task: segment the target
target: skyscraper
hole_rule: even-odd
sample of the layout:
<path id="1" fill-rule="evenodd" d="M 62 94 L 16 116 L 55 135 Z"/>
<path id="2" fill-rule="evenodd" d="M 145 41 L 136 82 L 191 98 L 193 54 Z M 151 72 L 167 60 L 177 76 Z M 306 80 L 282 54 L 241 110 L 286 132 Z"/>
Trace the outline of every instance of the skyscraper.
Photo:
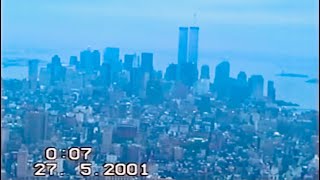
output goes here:
<path id="1" fill-rule="evenodd" d="M 272 81 L 268 81 L 267 90 L 267 96 L 270 101 L 275 101 L 276 93 L 275 95 L 276 91 L 274 87 L 274 82 Z"/>
<path id="2" fill-rule="evenodd" d="M 241 73 L 240 71 L 237 77 L 237 79 L 240 84 L 244 84 L 244 86 L 247 82 L 247 76 L 245 72 L 241 71 Z"/>
<path id="3" fill-rule="evenodd" d="M 231 81 L 230 82 L 231 87 L 230 88 L 230 99 L 233 105 L 240 105 L 238 104 L 244 101 L 250 94 L 247 81 L 247 76 L 245 72 L 242 71 L 238 73 L 237 79 L 230 78 Z"/>
<path id="4" fill-rule="evenodd" d="M 193 63 L 197 65 L 198 59 L 198 37 L 199 27 L 190 27 L 189 38 L 188 55 L 188 62 L 189 62 Z"/>
<path id="5" fill-rule="evenodd" d="M 70 56 L 69 63 L 70 66 L 78 66 L 78 61 L 77 56 Z"/>
<path id="6" fill-rule="evenodd" d="M 92 61 L 93 70 L 98 70 L 100 66 L 100 52 L 97 50 L 95 50 L 91 53 Z"/>
<path id="7" fill-rule="evenodd" d="M 24 138 L 26 143 L 29 144 L 40 142 L 44 140 L 46 138 L 47 134 L 47 120 L 46 115 L 44 112 L 34 111 L 28 111 L 25 116 L 24 118 L 25 122 L 24 127 Z"/>
<path id="8" fill-rule="evenodd" d="M 104 52 L 104 57 L 103 62 L 106 63 L 112 64 L 112 65 L 118 61 L 119 61 L 120 50 L 119 48 L 111 47 L 107 47 Z"/>
<path id="9" fill-rule="evenodd" d="M 9 137 L 10 131 L 8 127 L 1 126 L 1 156 L 6 150 L 8 140 L 9 142 Z"/>
<path id="10" fill-rule="evenodd" d="M 170 64 L 166 69 L 165 75 L 165 79 L 168 81 L 173 81 L 177 80 L 177 64 Z"/>
<path id="11" fill-rule="evenodd" d="M 50 79 L 51 77 L 50 82 L 53 83 L 57 83 L 55 82 L 60 81 L 64 80 L 65 73 L 65 69 L 62 67 L 60 57 L 58 55 L 54 55 L 52 58 L 51 64 L 48 65 L 50 70 Z"/>
<path id="12" fill-rule="evenodd" d="M 131 70 L 130 75 L 130 87 L 129 94 L 139 96 L 137 95 L 141 94 L 141 92 L 143 88 L 144 79 L 144 75 L 141 70 L 142 69 L 138 68 L 135 67 Z"/>
<path id="13" fill-rule="evenodd" d="M 66 91 L 70 90 L 71 89 L 80 89 L 82 86 L 82 82 L 81 77 L 77 71 L 76 71 L 75 67 L 67 67 L 66 70 L 66 74 L 65 83 Z"/>
<path id="14" fill-rule="evenodd" d="M 180 27 L 179 30 L 179 36 L 178 53 L 178 65 L 180 66 L 185 63 L 187 62 L 188 43 L 188 28 L 186 27 Z"/>
<path id="15" fill-rule="evenodd" d="M 141 56 L 141 67 L 144 73 L 145 72 L 150 73 L 150 76 L 153 71 L 153 54 L 151 53 L 142 53 Z"/>
<path id="16" fill-rule="evenodd" d="M 112 65 L 105 63 L 103 63 L 100 69 L 100 74 L 99 79 L 100 77 L 100 84 L 104 87 L 108 87 L 110 85 L 111 81 L 111 68 L 110 66 Z"/>
<path id="17" fill-rule="evenodd" d="M 201 72 L 200 79 L 210 79 L 210 69 L 208 65 L 203 65 L 201 68 Z"/>
<path id="18" fill-rule="evenodd" d="M 80 69 L 84 71 L 87 71 L 90 67 L 91 56 L 91 52 L 89 48 L 88 49 L 80 52 Z"/>
<path id="19" fill-rule="evenodd" d="M 237 79 L 233 78 L 229 78 L 228 86 L 229 92 L 228 96 L 230 101 L 229 101 L 234 107 L 239 105 L 246 99 L 247 99 L 250 94 L 247 81 L 247 77 L 245 72 L 242 71 L 238 73 Z"/>
<path id="20" fill-rule="evenodd" d="M 26 147 L 24 146 L 22 146 L 17 155 L 17 177 L 20 178 L 26 178 L 28 175 L 28 152 Z"/>
<path id="21" fill-rule="evenodd" d="M 113 131 L 113 127 L 111 126 L 107 126 L 103 128 L 102 137 L 101 151 L 104 152 L 110 152 L 112 145 Z"/>
<path id="22" fill-rule="evenodd" d="M 58 55 L 54 55 L 52 58 L 51 64 L 54 66 L 61 66 L 61 60 L 59 56 Z"/>
<path id="23" fill-rule="evenodd" d="M 263 98 L 264 82 L 263 76 L 259 75 L 252 75 L 249 79 L 249 86 L 251 97 L 257 100 L 259 100 Z"/>
<path id="24" fill-rule="evenodd" d="M 141 63 L 140 60 L 140 56 L 135 56 L 134 60 L 133 61 L 133 66 L 132 64 L 133 68 L 139 68 Z"/>
<path id="25" fill-rule="evenodd" d="M 118 81 L 119 74 L 118 74 L 121 70 L 121 63 L 119 57 L 120 53 L 120 49 L 119 48 L 111 47 L 107 47 L 104 52 L 104 58 L 103 63 L 105 63 L 110 64 L 111 74 L 111 82 L 115 82 Z"/>
<path id="26" fill-rule="evenodd" d="M 30 60 L 28 63 L 28 74 L 29 86 L 30 84 L 29 88 L 33 90 L 35 90 L 37 85 L 38 71 L 38 60 Z"/>
<path id="27" fill-rule="evenodd" d="M 89 47 L 88 49 L 81 52 L 80 55 L 80 69 L 85 72 L 87 73 L 95 71 L 99 69 L 100 65 L 100 52 L 97 50 L 91 51 Z"/>
<path id="28" fill-rule="evenodd" d="M 188 62 L 182 65 L 180 71 L 180 79 L 183 84 L 189 86 L 193 86 L 194 84 L 198 79 L 198 70 L 196 64 Z"/>
<path id="29" fill-rule="evenodd" d="M 50 69 L 49 69 L 46 67 L 42 67 L 41 69 L 40 67 L 39 79 L 39 83 L 40 85 L 49 86 L 50 84 L 50 77 L 51 77 L 50 73 Z"/>
<path id="30" fill-rule="evenodd" d="M 131 70 L 133 66 L 134 58 L 135 60 L 136 56 L 135 54 L 126 54 L 124 57 L 124 62 L 123 66 L 125 70 L 130 71 L 131 71 Z"/>
<path id="31" fill-rule="evenodd" d="M 218 98 L 222 98 L 228 95 L 228 91 L 230 76 L 230 66 L 229 62 L 225 61 L 222 62 L 216 66 L 215 73 L 214 84 L 215 90 L 218 96 Z"/>
<path id="32" fill-rule="evenodd" d="M 89 47 L 88 49 L 81 52 L 80 55 L 80 69 L 85 72 L 88 73 L 99 70 L 100 64 L 100 52 L 97 50 L 91 51 Z"/>

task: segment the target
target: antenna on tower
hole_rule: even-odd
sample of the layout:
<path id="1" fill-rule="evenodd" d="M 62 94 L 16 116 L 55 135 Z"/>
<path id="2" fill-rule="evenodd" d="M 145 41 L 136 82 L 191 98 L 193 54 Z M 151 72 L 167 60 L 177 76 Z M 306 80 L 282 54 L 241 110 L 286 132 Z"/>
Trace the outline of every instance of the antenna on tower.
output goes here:
<path id="1" fill-rule="evenodd" d="M 197 22 L 197 15 L 196 11 L 193 15 L 193 20 L 195 22 L 193 22 L 195 26 Z"/>

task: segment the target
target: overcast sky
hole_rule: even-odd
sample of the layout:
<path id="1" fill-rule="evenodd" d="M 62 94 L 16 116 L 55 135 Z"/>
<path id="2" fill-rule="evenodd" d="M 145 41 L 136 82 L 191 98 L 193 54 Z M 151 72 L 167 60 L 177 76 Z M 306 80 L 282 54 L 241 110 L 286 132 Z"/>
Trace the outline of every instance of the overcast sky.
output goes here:
<path id="1" fill-rule="evenodd" d="M 178 27 L 196 25 L 200 27 L 199 42 L 200 52 L 213 52 L 226 51 L 246 53 L 267 53 L 306 57 L 317 57 L 318 51 L 318 36 L 319 26 L 318 22 L 319 0 L 178 0 L 85 0 L 1 0 L 2 6 L 2 48 L 7 49 L 41 48 L 50 49 L 61 49 L 84 48 L 88 46 L 99 49 L 109 46 L 116 46 L 127 49 L 148 50 L 176 50 L 178 45 Z M 193 17 L 196 12 L 196 18 Z"/>

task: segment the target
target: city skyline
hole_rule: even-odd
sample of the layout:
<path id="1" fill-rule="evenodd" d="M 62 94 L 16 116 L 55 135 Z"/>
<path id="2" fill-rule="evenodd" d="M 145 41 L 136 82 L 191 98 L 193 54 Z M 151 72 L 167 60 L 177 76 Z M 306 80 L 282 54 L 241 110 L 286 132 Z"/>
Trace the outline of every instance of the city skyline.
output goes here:
<path id="1" fill-rule="evenodd" d="M 29 78 L 25 80 L 2 80 L 6 88 L 2 89 L 5 94 L 2 120 L 3 140 L 4 163 L 1 175 L 14 178 L 32 177 L 33 168 L 32 163 L 41 164 L 44 159 L 41 155 L 41 149 L 47 148 L 42 142 L 53 144 L 51 148 L 69 152 L 69 158 L 71 149 L 62 149 L 71 146 L 85 146 L 94 152 L 88 166 L 95 172 L 91 176 L 103 176 L 101 167 L 104 163 L 129 162 L 141 163 L 150 169 L 149 174 L 152 178 L 169 177 L 179 180 L 190 178 L 206 179 L 215 177 L 262 178 L 277 178 L 277 176 L 289 176 L 294 170 L 289 165 L 300 167 L 300 163 L 295 163 L 295 157 L 291 157 L 296 151 L 303 152 L 303 162 L 309 165 L 302 172 L 290 176 L 298 177 L 318 177 L 318 168 L 315 163 L 319 160 L 318 151 L 311 149 L 316 142 L 316 125 L 317 111 L 313 110 L 298 111 L 283 107 L 295 105 L 291 103 L 287 103 L 276 98 L 276 88 L 273 81 L 268 81 L 266 97 L 263 91 L 264 79 L 262 75 L 247 76 L 242 70 L 236 78 L 230 77 L 230 64 L 226 61 L 217 64 L 213 84 L 209 81 L 210 67 L 202 65 L 200 79 L 198 79 L 198 71 L 193 61 L 177 64 L 169 64 L 164 77 L 153 68 L 153 53 L 141 53 L 141 64 L 137 67 L 132 66 L 135 54 L 127 56 L 126 66 L 118 68 L 119 57 L 118 48 L 106 48 L 102 65 L 96 70 L 97 51 L 88 49 L 81 51 L 80 59 L 70 56 L 70 66 L 62 66 L 59 55 L 54 55 L 37 79 L 37 61 L 29 60 Z M 83 176 L 84 168 L 79 164 L 62 155 L 51 162 L 60 167 L 53 170 L 56 176 L 77 177 L 79 172 Z M 260 164 L 253 163 L 249 153 L 256 153 L 254 160 Z M 296 135 L 302 142 L 302 146 L 297 148 Z M 223 162 L 228 162 L 228 168 L 222 168 L 227 164 Z M 262 169 L 261 165 L 265 166 L 268 170 Z M 305 130 L 297 132 L 296 128 Z M 278 148 L 278 143 L 284 144 Z M 276 158 L 282 158 L 280 162 Z"/>
<path id="2" fill-rule="evenodd" d="M 171 1 L 75 0 L 32 0 L 28 1 L 4 0 L 2 6 L 1 93 L 1 179 L 37 179 L 42 177 L 49 179 L 69 179 L 160 180 L 167 178 L 175 180 L 244 179 L 319 179 L 319 73 L 319 44 L 318 1 L 264 0 L 223 1 L 199 0 Z"/>
<path id="3" fill-rule="evenodd" d="M 158 70 L 153 68 L 153 53 L 146 52 L 142 52 L 140 56 L 136 54 L 125 54 L 122 61 L 119 55 L 120 48 L 110 47 L 106 47 L 102 56 L 98 50 L 92 50 L 89 48 L 80 52 L 80 57 L 78 61 L 77 56 L 70 56 L 69 65 L 62 65 L 59 55 L 54 55 L 51 60 L 46 66 L 41 68 L 39 74 L 38 60 L 29 60 L 28 67 L 28 76 L 29 88 L 33 90 L 37 89 L 38 84 L 46 86 L 54 85 L 56 81 L 66 82 L 67 84 L 73 81 L 72 79 L 77 77 L 80 78 L 80 82 L 84 80 L 82 75 L 76 73 L 98 75 L 98 81 L 104 86 L 109 86 L 115 82 L 119 81 L 119 73 L 121 72 L 130 82 L 135 80 L 136 76 L 143 79 L 144 83 L 154 79 L 180 82 L 188 86 L 198 88 L 197 92 L 203 94 L 216 91 L 218 99 L 228 97 L 233 94 L 230 90 L 230 86 L 235 86 L 232 88 L 240 88 L 239 91 L 247 91 L 251 93 L 239 94 L 239 98 L 242 99 L 249 95 L 252 99 L 261 100 L 266 99 L 275 103 L 276 92 L 273 81 L 267 80 L 267 86 L 265 86 L 263 75 L 254 74 L 247 77 L 246 71 L 239 71 L 237 78 L 230 76 L 230 63 L 227 61 L 223 61 L 216 66 L 215 74 L 212 82 L 213 90 L 210 84 L 210 67 L 205 64 L 197 68 L 197 61 L 190 59 L 190 54 L 186 49 L 182 48 L 185 54 L 185 60 L 181 62 L 178 55 L 178 62 L 168 65 L 165 71 Z M 179 46 L 178 50 L 181 54 L 180 44 L 181 46 L 181 41 L 185 43 L 184 47 L 190 45 L 188 40 L 185 44 L 186 36 L 181 39 L 179 39 Z M 191 46 L 196 46 L 197 41 L 193 41 Z M 244 84 L 249 84 L 249 89 L 244 88 Z M 135 86 L 139 87 L 141 82 L 137 81 Z M 187 28 L 179 28 L 179 33 Z M 232 85 L 236 79 L 239 84 Z M 176 66 L 176 69 L 169 68 L 173 65 Z M 160 72 L 160 77 L 156 74 Z M 296 103 L 288 102 L 294 105 Z M 141 93 L 137 92 L 138 96 Z M 144 75 L 137 75 L 140 73 Z M 264 92 L 266 88 L 266 93 Z"/>
<path id="4" fill-rule="evenodd" d="M 106 58 L 105 55 L 105 51 L 109 49 L 111 53 L 111 55 L 114 50 L 116 51 L 115 56 L 114 58 L 112 54 L 111 61 L 116 61 L 121 59 L 123 63 L 125 61 L 124 57 L 129 54 L 133 55 L 130 53 L 124 52 L 123 54 L 122 48 L 107 47 L 100 51 L 90 48 L 82 50 L 81 49 L 80 55 L 74 56 L 74 54 L 70 55 L 69 53 L 68 58 L 77 58 L 77 56 L 82 62 L 85 58 L 81 60 L 82 54 L 86 52 L 90 52 L 91 50 L 92 49 L 92 54 L 98 54 L 97 60 L 99 60 L 98 64 L 93 66 L 97 67 L 93 69 L 96 69 L 101 63 L 102 65 Z M 267 75 L 263 72 L 257 71 L 254 73 L 250 72 L 250 68 L 245 67 L 239 69 L 239 67 L 235 66 L 233 66 L 233 71 L 230 71 L 231 75 L 231 77 L 236 77 L 237 75 L 240 71 L 244 71 L 249 72 L 248 75 L 252 75 L 261 74 L 264 76 Z M 203 62 L 201 58 L 200 60 L 200 64 L 197 68 L 199 72 L 202 65 L 206 65 L 206 63 L 208 63 L 211 68 L 210 74 L 211 80 L 215 80 L 212 78 L 216 76 L 212 75 L 215 73 L 214 68 L 211 66 L 215 66 L 222 61 L 223 61 L 223 57 L 222 59 L 215 63 L 209 62 Z M 286 100 L 287 99 L 291 102 L 301 102 L 301 99 L 295 100 L 284 98 L 286 96 L 283 96 L 283 92 L 280 91 L 279 95 L 280 99 Z M 186 41 L 187 51 L 185 52 L 186 56 L 187 60 L 189 56 L 188 50 L 190 45 L 189 40 Z M 59 55 L 60 61 L 65 64 L 69 61 L 65 58 L 61 58 L 60 53 L 56 54 Z M 137 51 L 135 51 L 136 57 L 138 57 L 139 58 L 135 60 L 135 62 L 139 62 L 140 60 L 140 66 L 141 64 L 141 57 L 139 60 L 140 53 L 137 54 Z M 266 85 L 265 85 L 263 89 L 263 94 L 268 94 L 268 89 Z M 162 70 L 163 73 L 165 73 L 165 68 L 161 68 L 155 67 L 156 70 Z M 301 107 L 313 108 L 314 106 L 315 105 L 311 105 L 305 106 L 305 104 L 301 104 L 304 105 Z M 179 51 L 179 42 L 181 41 L 178 41 L 176 51 L 180 52 Z M 274 78 L 270 78 L 270 75 L 265 78 L 268 80 L 274 80 Z M 177 56 L 177 60 L 172 62 L 173 63 L 178 63 L 179 58 Z M 170 64 L 171 63 L 165 63 L 167 64 L 162 63 L 164 67 Z M 152 60 L 152 64 L 156 64 L 157 62 L 157 58 L 156 61 Z M 279 83 L 280 82 L 276 81 L 276 87 L 279 87 Z M 239 70 L 234 70 L 234 67 L 238 68 Z M 41 69 L 39 71 L 45 72 L 45 70 Z M 189 38 L 189 33 L 187 33 L 187 38 Z M 81 62 L 82 66 L 86 64 Z M 145 52 L 141 52 L 141 56 L 142 55 Z M 158 53 L 152 53 L 158 55 L 160 54 Z M 198 73 L 197 77 L 199 77 L 200 73 Z M 310 73 L 310 70 L 308 70 L 308 73 Z M 309 100 L 309 102 L 307 103 L 313 102 Z M 119 66 L 121 64 L 118 64 L 118 68 Z"/>

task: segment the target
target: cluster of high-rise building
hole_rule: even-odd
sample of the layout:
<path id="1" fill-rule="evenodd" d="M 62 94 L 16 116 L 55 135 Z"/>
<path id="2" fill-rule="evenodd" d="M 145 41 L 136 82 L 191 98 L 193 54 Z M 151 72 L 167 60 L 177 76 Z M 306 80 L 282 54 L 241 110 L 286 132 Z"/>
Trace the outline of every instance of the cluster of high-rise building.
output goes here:
<path id="1" fill-rule="evenodd" d="M 216 66 L 215 74 L 213 83 L 210 82 L 210 69 L 208 65 L 204 65 L 198 69 L 198 47 L 199 27 L 179 27 L 179 35 L 177 64 L 171 64 L 167 67 L 163 78 L 163 71 L 155 71 L 153 64 L 153 53 L 147 52 L 143 52 L 140 56 L 136 54 L 125 54 L 123 58 L 120 57 L 120 48 L 108 47 L 104 50 L 103 55 L 97 50 L 90 50 L 90 48 L 81 52 L 79 61 L 77 56 L 71 56 L 69 62 L 69 66 L 63 66 L 58 55 L 53 56 L 51 62 L 45 67 L 40 68 L 40 73 L 38 73 L 38 65 L 37 60 L 30 60 L 29 65 L 29 77 L 28 79 L 30 88 L 34 90 L 39 86 L 43 86 L 47 87 L 52 86 L 69 87 L 66 89 L 80 89 L 89 86 L 110 87 L 111 83 L 116 83 L 130 95 L 134 95 L 144 97 L 147 93 L 148 86 L 161 86 L 160 80 L 164 79 L 170 81 L 181 83 L 189 87 L 193 87 L 197 93 L 204 94 L 210 92 L 214 93 L 217 99 L 226 98 L 233 99 L 238 102 L 250 97 L 259 100 L 264 99 L 264 80 L 262 75 L 253 75 L 247 79 L 245 72 L 240 72 L 236 80 L 230 76 L 230 65 L 226 60 Z M 275 90 L 273 81 L 268 81 L 267 96 L 270 101 L 275 101 Z M 200 69 L 200 76 L 197 70 Z"/>
<path id="2" fill-rule="evenodd" d="M 178 61 L 167 66 L 165 73 L 155 70 L 153 63 L 154 59 L 153 53 L 145 52 L 138 54 L 126 54 L 121 58 L 119 48 L 108 47 L 101 53 L 97 50 L 88 49 L 81 52 L 79 57 L 71 56 L 68 65 L 63 65 L 59 56 L 55 54 L 45 68 L 41 67 L 38 73 L 38 60 L 29 60 L 29 71 L 27 80 L 3 80 L 1 116 L 2 116 L 1 133 L 2 170 L 0 175 L 5 179 L 35 179 L 33 164 L 44 160 L 43 153 L 45 148 L 52 147 L 59 149 L 66 149 L 72 146 L 81 147 L 92 147 L 93 151 L 90 157 L 94 171 L 103 171 L 103 164 L 107 162 L 113 163 L 124 162 L 147 163 L 149 177 L 88 177 L 84 179 L 152 179 L 171 178 L 179 180 L 198 179 L 244 179 L 317 178 L 319 168 L 316 164 L 319 160 L 316 145 L 320 143 L 316 132 L 318 112 L 314 111 L 301 112 L 277 104 L 274 83 L 268 80 L 266 97 L 264 91 L 264 79 L 262 75 L 247 76 L 242 70 L 236 78 L 230 76 L 230 64 L 226 60 L 216 66 L 214 77 L 210 76 L 210 67 L 206 65 L 198 66 L 198 27 L 181 27 L 179 30 Z M 58 165 L 57 172 L 64 172 L 64 177 L 53 176 L 49 178 L 82 179 L 77 171 L 80 162 L 59 158 L 56 161 Z"/>

